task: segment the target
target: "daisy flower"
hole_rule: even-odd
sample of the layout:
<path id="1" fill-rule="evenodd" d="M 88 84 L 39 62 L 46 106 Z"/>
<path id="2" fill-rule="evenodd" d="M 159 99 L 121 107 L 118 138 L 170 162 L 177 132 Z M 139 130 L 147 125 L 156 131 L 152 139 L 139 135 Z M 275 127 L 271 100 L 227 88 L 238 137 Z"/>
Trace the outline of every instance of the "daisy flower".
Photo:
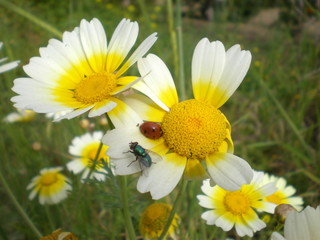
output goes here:
<path id="1" fill-rule="evenodd" d="M 65 32 L 61 41 L 54 39 L 49 40 L 48 46 L 40 49 L 40 57 L 32 57 L 28 65 L 24 66 L 24 70 L 29 77 L 15 79 L 12 90 L 19 95 L 11 99 L 17 108 L 30 109 L 39 113 L 52 113 L 64 111 L 72 111 L 58 119 L 70 119 L 90 110 L 89 117 L 93 117 L 101 115 L 116 107 L 119 102 L 116 95 L 125 90 L 140 79 L 138 77 L 130 76 L 122 76 L 131 66 L 149 50 L 156 40 L 156 33 L 151 35 L 127 58 L 129 52 L 136 41 L 139 29 L 138 23 L 125 19 L 121 21 L 115 30 L 108 45 L 104 29 L 101 22 L 95 18 L 89 22 L 85 20 L 81 21 L 80 26 L 75 28 L 72 32 Z"/>
<path id="2" fill-rule="evenodd" d="M 69 153 L 75 157 L 67 164 L 67 169 L 71 171 L 76 174 L 83 172 L 81 179 L 84 180 L 87 178 L 94 164 L 94 170 L 90 176 L 91 179 L 94 178 L 100 181 L 105 181 L 105 175 L 108 172 L 103 168 L 106 163 L 109 163 L 109 157 L 105 154 L 108 148 L 105 144 L 102 147 L 96 163 L 94 163 L 94 160 L 98 151 L 103 133 L 104 132 L 99 131 L 91 133 L 87 133 L 79 137 L 75 137 L 72 141 L 72 143 L 69 147 Z"/>
<path id="3" fill-rule="evenodd" d="M 303 201 L 302 197 L 295 197 L 293 196 L 297 190 L 292 187 L 293 186 L 288 185 L 285 179 L 281 177 L 277 177 L 272 175 L 266 174 L 265 173 L 262 183 L 262 185 L 272 182 L 274 182 L 278 190 L 274 193 L 266 197 L 264 200 L 273 203 L 277 205 L 282 204 L 289 204 L 291 205 L 299 211 L 302 210 Z"/>
<path id="4" fill-rule="evenodd" d="M 34 111 L 28 110 L 17 109 L 17 112 L 12 112 L 7 115 L 3 120 L 5 122 L 11 123 L 16 122 L 29 122 L 33 120 L 34 120 L 36 113 Z"/>
<path id="5" fill-rule="evenodd" d="M 240 45 L 235 45 L 226 52 L 223 44 L 219 41 L 209 42 L 206 38 L 201 40 L 195 48 L 192 60 L 192 83 L 194 99 L 179 102 L 177 93 L 172 76 L 163 61 L 155 55 L 150 54 L 138 62 L 138 67 L 141 75 L 146 77 L 132 87 L 148 96 L 153 102 L 141 95 L 135 94 L 126 96 L 125 100 L 127 104 L 118 109 L 111 111 L 109 115 L 116 128 L 105 135 L 103 141 L 109 148 L 108 153 L 115 166 L 117 174 L 122 175 L 130 174 L 141 171 L 140 165 L 136 162 L 128 166 L 136 157 L 127 151 L 129 142 L 137 142 L 144 148 L 152 151 L 161 156 L 162 160 L 156 164 L 152 164 L 148 174 L 142 174 L 139 179 L 137 187 L 140 192 L 150 192 L 154 199 L 158 199 L 170 193 L 178 183 L 183 175 L 189 179 L 203 179 L 208 177 L 207 171 L 217 185 L 231 191 L 239 189 L 241 185 L 249 183 L 253 177 L 252 169 L 246 161 L 237 156 L 233 155 L 233 143 L 231 137 L 231 127 L 226 117 L 219 109 L 229 98 L 240 84 L 248 70 L 251 60 L 251 53 L 240 49 Z M 144 136 L 139 128 L 145 121 L 157 123 L 161 126 L 161 134 L 152 139 Z"/>
<path id="6" fill-rule="evenodd" d="M 39 200 L 40 204 L 56 204 L 67 198 L 68 193 L 73 189 L 70 184 L 70 180 L 60 172 L 62 171 L 63 167 L 53 167 L 51 168 L 46 168 L 41 170 L 39 175 L 33 178 L 31 182 L 27 187 L 28 190 L 32 189 L 29 195 L 30 200 L 34 199 L 37 194 L 39 194 Z"/>
<path id="7" fill-rule="evenodd" d="M 320 220 L 320 205 L 316 209 L 309 206 L 307 206 L 304 210 L 300 212 L 292 211 L 289 213 L 284 225 L 284 237 L 279 234 L 280 233 L 274 232 L 271 237 L 271 240 L 316 240 L 320 239 L 320 230 L 319 226 Z"/>
<path id="8" fill-rule="evenodd" d="M 140 228 L 140 232 L 144 239 L 157 239 L 161 234 L 166 224 L 170 214 L 172 208 L 171 205 L 163 203 L 154 203 L 150 205 L 143 211 L 143 212 L 141 217 L 139 226 Z M 166 236 L 170 236 L 170 237 L 175 239 L 175 231 L 177 227 L 180 220 L 179 215 L 175 214 L 168 231 Z"/>
<path id="9" fill-rule="evenodd" d="M 4 73 L 5 72 L 13 69 L 17 67 L 20 61 L 15 61 L 4 64 L 1 63 L 3 63 L 8 59 L 6 58 L 1 58 L 0 60 L 0 64 L 3 64 L 1 65 L 0 66 L 0 73 Z M 3 42 L 0 42 L 0 51 L 3 46 Z"/>
<path id="10" fill-rule="evenodd" d="M 209 225 L 215 225 L 222 228 L 225 231 L 230 231 L 234 225 L 238 235 L 241 237 L 246 235 L 252 237 L 254 232 L 258 231 L 267 226 L 258 216 L 254 209 L 271 213 L 274 213 L 275 204 L 263 201 L 263 198 L 275 192 L 276 188 L 272 182 L 262 186 L 261 185 L 263 178 L 263 172 L 254 172 L 252 183 L 241 186 L 240 190 L 234 191 L 227 191 L 218 186 L 211 187 L 210 184 L 209 179 L 203 181 L 202 190 L 205 195 L 198 195 L 197 197 L 201 206 L 211 210 L 204 212 L 201 216 L 206 222 Z"/>

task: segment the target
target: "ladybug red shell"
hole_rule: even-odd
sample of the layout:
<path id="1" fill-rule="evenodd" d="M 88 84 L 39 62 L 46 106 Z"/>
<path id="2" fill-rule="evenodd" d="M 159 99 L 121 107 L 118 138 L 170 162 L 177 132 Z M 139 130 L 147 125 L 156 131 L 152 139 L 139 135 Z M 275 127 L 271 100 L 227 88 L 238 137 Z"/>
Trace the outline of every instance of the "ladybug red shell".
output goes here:
<path id="1" fill-rule="evenodd" d="M 162 136 L 162 132 L 161 125 L 157 123 L 153 122 L 144 122 L 144 123 L 140 125 L 140 130 L 143 135 L 148 138 L 153 139 L 158 139 Z"/>

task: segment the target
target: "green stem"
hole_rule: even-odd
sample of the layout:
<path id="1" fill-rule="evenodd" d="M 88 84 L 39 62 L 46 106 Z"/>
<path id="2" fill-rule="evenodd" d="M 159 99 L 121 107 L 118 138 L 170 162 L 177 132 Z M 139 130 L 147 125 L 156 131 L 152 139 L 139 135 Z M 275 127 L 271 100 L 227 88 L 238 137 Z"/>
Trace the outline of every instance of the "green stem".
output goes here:
<path id="1" fill-rule="evenodd" d="M 2 173 L 2 171 L 0 171 L 0 179 L 6 192 L 14 205 L 26 223 L 31 229 L 38 238 L 41 238 L 42 236 L 42 235 L 38 229 L 36 227 L 32 221 L 24 210 L 19 203 L 11 190 L 5 178 Z"/>
<path id="2" fill-rule="evenodd" d="M 62 33 L 51 25 L 40 19 L 35 16 L 36 15 L 31 14 L 23 9 L 5 0 L 0 0 L 0 4 L 18 14 L 26 18 L 32 22 L 38 25 L 49 32 L 58 37 L 61 38 L 62 34 Z"/>
<path id="3" fill-rule="evenodd" d="M 180 90 L 179 95 L 182 101 L 186 99 L 185 78 L 184 69 L 184 64 L 183 37 L 182 32 L 181 13 L 181 0 L 177 0 L 176 6 L 177 10 L 176 19 L 176 24 L 177 36 L 178 44 L 179 64 L 179 92 Z"/>
<path id="4" fill-rule="evenodd" d="M 127 181 L 126 176 L 119 176 L 120 188 L 120 195 L 121 199 L 122 211 L 125 222 L 125 226 L 130 240 L 135 240 L 136 238 L 135 232 L 132 221 L 130 212 L 129 211 L 129 207 L 127 189 Z M 108 115 L 107 113 L 106 116 L 106 117 L 108 121 L 110 129 L 114 129 L 115 128 L 111 120 Z"/>
<path id="5" fill-rule="evenodd" d="M 132 222 L 131 216 L 129 210 L 128 198 L 127 191 L 127 181 L 126 176 L 119 176 L 120 188 L 120 192 L 122 207 L 122 212 L 124 217 L 126 229 L 128 233 L 129 237 L 130 240 L 135 240 L 136 238 L 135 232 L 134 229 Z"/>
<path id="6" fill-rule="evenodd" d="M 179 191 L 177 195 L 171 210 L 169 217 L 163 230 L 158 240 L 162 240 L 167 234 L 168 231 L 172 223 L 172 221 L 176 212 L 177 207 L 180 202 L 181 199 L 184 191 L 187 185 L 188 181 L 183 178 L 182 179 L 180 185 Z"/>
<path id="7" fill-rule="evenodd" d="M 174 17 L 173 13 L 172 0 L 167 0 L 167 16 L 169 28 L 170 38 L 172 49 L 173 56 L 174 74 L 174 79 L 178 79 L 179 75 L 179 60 L 178 56 L 177 37 L 176 32 L 174 28 L 174 24 L 173 21 Z"/>

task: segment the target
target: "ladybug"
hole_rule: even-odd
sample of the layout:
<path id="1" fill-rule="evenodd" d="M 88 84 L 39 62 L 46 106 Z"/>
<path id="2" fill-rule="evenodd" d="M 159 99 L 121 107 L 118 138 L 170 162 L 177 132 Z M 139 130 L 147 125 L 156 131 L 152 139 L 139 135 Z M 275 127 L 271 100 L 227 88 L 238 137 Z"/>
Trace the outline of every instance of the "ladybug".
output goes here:
<path id="1" fill-rule="evenodd" d="M 161 125 L 159 123 L 151 122 L 144 122 L 144 123 L 140 125 L 140 130 L 143 135 L 148 138 L 153 139 L 153 140 L 158 139 L 162 136 L 162 132 Z"/>

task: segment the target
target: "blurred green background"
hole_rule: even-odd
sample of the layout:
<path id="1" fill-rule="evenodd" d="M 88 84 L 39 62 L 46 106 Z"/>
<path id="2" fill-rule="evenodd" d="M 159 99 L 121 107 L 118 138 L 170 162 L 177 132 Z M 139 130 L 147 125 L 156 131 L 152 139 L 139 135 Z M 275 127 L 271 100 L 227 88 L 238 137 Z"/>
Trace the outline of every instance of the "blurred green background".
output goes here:
<path id="1" fill-rule="evenodd" d="M 274 0 L 258 1 L 250 0 L 192 1 L 182 1 L 183 46 L 186 82 L 188 97 L 192 97 L 190 65 L 194 48 L 201 38 L 206 37 L 211 41 L 218 40 L 223 42 L 227 49 L 238 42 L 243 49 L 250 50 L 253 56 L 251 67 L 244 81 L 234 95 L 222 109 L 233 127 L 232 134 L 235 146 L 235 154 L 247 160 L 253 168 L 287 178 L 288 183 L 297 189 L 297 194 L 304 197 L 305 205 L 319 206 L 320 172 L 319 156 L 320 90 L 319 78 L 320 70 L 320 36 L 319 1 L 278 1 Z M 54 123 L 39 114 L 32 122 L 8 123 L 1 122 L 0 133 L 1 170 L 17 199 L 41 232 L 48 234 L 60 227 L 67 231 L 72 231 L 81 239 L 124 239 L 125 231 L 118 204 L 117 181 L 113 177 L 104 183 L 92 182 L 83 187 L 78 178 L 65 170 L 66 175 L 72 179 L 74 190 L 68 199 L 58 205 L 45 207 L 38 204 L 38 200 L 29 201 L 26 187 L 32 178 L 38 174 L 41 168 L 53 166 L 64 166 L 69 161 L 68 146 L 74 137 L 85 133 L 88 129 L 81 128 L 80 122 L 86 117 Z M 73 30 L 83 18 L 89 20 L 96 17 L 103 23 L 109 40 L 119 20 L 125 17 L 139 22 L 140 30 L 138 42 L 140 42 L 153 32 L 158 32 L 159 39 L 150 51 L 163 59 L 175 77 L 177 71 L 173 62 L 173 54 L 168 24 L 166 1 L 156 0 L 123 1 L 93 0 L 11 0 L 11 4 L 40 19 L 62 32 Z M 21 67 L 29 62 L 30 57 L 39 55 L 39 48 L 47 45 L 49 39 L 58 37 L 13 10 L 6 1 L 0 0 L 0 41 L 5 42 L 0 57 L 8 56 L 9 60 L 21 60 L 20 66 L 14 70 L 0 75 L 0 120 L 15 110 L 10 100 L 14 94 L 11 90 L 14 78 L 26 76 Z M 198 204 L 195 195 L 200 194 L 200 180 L 189 183 L 184 199 L 177 212 L 182 220 L 179 230 L 180 239 L 224 239 L 227 235 L 221 229 L 206 225 L 199 215 L 204 211 Z M 23 221 L 0 184 L 0 239 L 36 239 L 33 233 Z M 130 201 L 135 226 L 138 233 L 138 223 L 141 212 L 151 201 L 148 194 L 139 194 L 135 188 L 138 174 L 129 177 Z M 100 119 L 90 119 L 92 130 L 107 130 L 106 126 L 100 124 Z M 273 228 L 269 228 L 256 235 L 257 239 L 268 239 Z M 172 202 L 175 192 L 162 201 Z M 34 149 L 34 143 L 40 143 L 41 150 Z"/>

